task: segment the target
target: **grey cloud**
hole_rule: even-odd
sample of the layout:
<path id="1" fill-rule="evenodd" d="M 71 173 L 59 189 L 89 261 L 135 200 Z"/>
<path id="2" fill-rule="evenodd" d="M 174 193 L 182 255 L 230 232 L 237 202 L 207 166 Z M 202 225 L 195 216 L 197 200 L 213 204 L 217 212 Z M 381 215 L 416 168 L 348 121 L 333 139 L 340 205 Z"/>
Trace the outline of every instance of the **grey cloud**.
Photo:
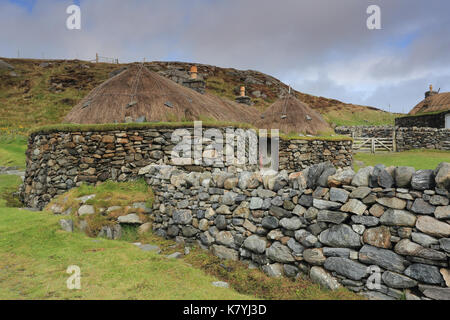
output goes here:
<path id="1" fill-rule="evenodd" d="M 23 56 L 40 58 L 43 52 L 47 58 L 93 58 L 96 52 L 125 61 L 134 61 L 142 59 L 158 60 L 175 57 L 179 60 L 198 62 L 243 69 L 255 69 L 275 76 L 294 85 L 297 90 L 359 104 L 366 104 L 382 107 L 391 103 L 394 110 L 401 111 L 405 105 L 410 109 L 420 98 L 430 81 L 450 92 L 450 37 L 448 37 L 450 2 L 443 0 L 427 1 L 393 0 L 287 0 L 283 1 L 263 0 L 190 1 L 176 0 L 167 1 L 111 0 L 82 1 L 83 30 L 79 31 L 65 30 L 65 8 L 73 1 L 39 0 L 32 14 L 8 2 L 0 2 L 0 56 L 15 56 L 18 48 Z M 382 30 L 371 31 L 366 28 L 366 7 L 378 3 L 382 10 Z M 410 42 L 403 43 L 410 36 Z"/>

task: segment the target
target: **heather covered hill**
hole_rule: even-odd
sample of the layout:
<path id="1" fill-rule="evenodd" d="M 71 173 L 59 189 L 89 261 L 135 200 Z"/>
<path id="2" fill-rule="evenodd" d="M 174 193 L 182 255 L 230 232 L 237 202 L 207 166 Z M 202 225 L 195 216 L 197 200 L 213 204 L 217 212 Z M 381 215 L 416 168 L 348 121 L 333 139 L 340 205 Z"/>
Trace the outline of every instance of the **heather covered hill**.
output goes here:
<path id="1" fill-rule="evenodd" d="M 14 68 L 0 68 L 0 128 L 17 128 L 21 126 L 27 128 L 38 125 L 61 123 L 72 108 L 76 105 L 95 88 L 111 77 L 113 72 L 129 65 L 125 64 L 92 63 L 78 60 L 54 60 L 12 59 L 2 58 L 0 59 Z M 200 79 L 206 81 L 206 93 L 231 100 L 239 93 L 239 87 L 245 84 L 247 93 L 250 97 L 255 108 L 262 112 L 277 100 L 285 95 L 288 90 L 288 86 L 275 78 L 256 71 L 248 70 L 244 71 L 240 70 L 197 64 Z M 338 125 L 379 124 L 391 124 L 396 115 L 373 108 L 349 104 L 332 99 L 318 97 L 295 91 L 295 96 L 301 101 L 308 104 L 311 108 L 319 112 L 329 123 Z M 191 63 L 171 62 L 149 62 L 144 65 L 150 70 L 179 83 L 188 78 Z"/>

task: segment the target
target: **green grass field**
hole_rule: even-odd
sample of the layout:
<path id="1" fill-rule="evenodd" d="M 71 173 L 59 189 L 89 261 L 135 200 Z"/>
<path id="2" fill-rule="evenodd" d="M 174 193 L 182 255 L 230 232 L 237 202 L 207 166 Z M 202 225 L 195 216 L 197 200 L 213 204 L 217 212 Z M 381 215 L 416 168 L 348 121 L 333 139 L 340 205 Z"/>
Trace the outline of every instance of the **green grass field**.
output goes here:
<path id="1" fill-rule="evenodd" d="M 0 166 L 18 166 L 24 169 L 26 160 L 25 153 L 27 146 L 27 138 L 24 136 L 16 135 L 12 136 L 0 135 Z"/>
<path id="2" fill-rule="evenodd" d="M 354 165 L 356 170 L 362 166 L 357 165 L 357 161 L 362 161 L 365 166 L 374 166 L 378 164 L 383 164 L 387 166 L 409 166 L 413 167 L 417 170 L 422 169 L 435 169 L 440 162 L 450 162 L 450 151 L 424 150 L 412 150 L 410 151 L 391 153 L 382 153 L 378 154 L 362 153 L 358 153 L 354 154 Z"/>

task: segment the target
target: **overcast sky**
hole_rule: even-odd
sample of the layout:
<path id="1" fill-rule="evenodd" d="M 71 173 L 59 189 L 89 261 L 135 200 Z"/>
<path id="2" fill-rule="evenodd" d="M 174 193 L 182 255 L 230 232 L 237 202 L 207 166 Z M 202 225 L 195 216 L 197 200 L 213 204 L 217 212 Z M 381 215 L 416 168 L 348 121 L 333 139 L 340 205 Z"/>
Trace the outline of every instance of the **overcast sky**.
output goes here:
<path id="1" fill-rule="evenodd" d="M 96 51 L 104 56 L 117 58 L 123 62 L 147 60 L 166 60 L 195 62 L 242 69 L 253 69 L 272 75 L 302 92 L 332 98 L 351 103 L 373 106 L 387 110 L 391 104 L 391 111 L 407 112 L 422 99 L 429 84 L 442 91 L 450 91 L 450 1 L 444 0 L 195 0 L 0 0 L 0 56 L 34 58 L 94 59 Z M 66 25 L 66 8 L 73 3 L 81 6 L 81 30 L 67 30 Z M 366 25 L 368 7 L 371 3 L 381 7 L 381 30 L 369 30 Z"/>

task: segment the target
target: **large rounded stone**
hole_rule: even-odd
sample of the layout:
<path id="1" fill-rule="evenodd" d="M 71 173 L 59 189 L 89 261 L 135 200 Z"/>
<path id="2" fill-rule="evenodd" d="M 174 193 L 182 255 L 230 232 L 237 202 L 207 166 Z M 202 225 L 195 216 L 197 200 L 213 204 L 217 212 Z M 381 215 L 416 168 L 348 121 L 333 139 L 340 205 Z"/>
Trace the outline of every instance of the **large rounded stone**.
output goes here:
<path id="1" fill-rule="evenodd" d="M 433 260 L 439 260 L 437 261 L 447 260 L 446 254 L 432 249 L 422 247 L 422 246 L 413 242 L 408 239 L 403 239 L 397 243 L 394 249 L 396 253 L 403 255 L 414 256 L 426 259 Z"/>
<path id="2" fill-rule="evenodd" d="M 403 210 L 391 209 L 387 209 L 381 217 L 380 222 L 385 225 L 392 226 L 404 226 L 409 227 L 407 226 L 413 227 L 415 224 L 417 219 L 415 215 L 412 214 L 407 211 Z"/>
<path id="3" fill-rule="evenodd" d="M 450 236 L 450 224 L 443 222 L 440 221 L 434 218 L 427 216 L 420 216 L 417 220 L 416 227 L 421 231 L 427 234 L 434 236 L 441 237 L 445 238 Z"/>
<path id="4" fill-rule="evenodd" d="M 244 241 L 243 245 L 245 248 L 257 253 L 261 254 L 265 252 L 267 243 L 266 239 L 260 237 L 256 235 L 252 235 L 248 237 Z"/>
<path id="5" fill-rule="evenodd" d="M 417 286 L 418 282 L 414 280 L 401 274 L 389 271 L 387 271 L 383 273 L 382 278 L 383 282 L 389 287 L 398 289 L 402 289 L 411 288 Z"/>
<path id="6" fill-rule="evenodd" d="M 440 274 L 439 269 L 435 266 L 421 264 L 413 264 L 406 269 L 404 273 L 409 277 L 421 282 L 429 284 L 435 284 L 440 285 L 443 281 L 442 275 Z"/>
<path id="7" fill-rule="evenodd" d="M 279 223 L 281 227 L 282 227 L 287 230 L 297 230 L 302 226 L 302 222 L 299 217 L 294 217 L 292 218 L 285 218 L 281 219 Z"/>
<path id="8" fill-rule="evenodd" d="M 412 188 L 416 190 L 428 190 L 433 188 L 435 184 L 434 175 L 433 170 L 420 170 L 416 172 L 415 172 L 412 177 L 411 184 Z"/>
<path id="9" fill-rule="evenodd" d="M 350 226 L 344 224 L 340 224 L 332 227 L 322 232 L 319 236 L 319 241 L 324 244 L 328 246 L 335 247 L 339 247 L 358 248 L 361 246 L 360 237 L 356 232 L 354 232 Z"/>
<path id="10" fill-rule="evenodd" d="M 324 268 L 330 271 L 334 271 L 338 274 L 346 277 L 353 280 L 358 281 L 362 279 L 368 275 L 368 267 L 360 263 L 346 258 L 336 257 L 330 257 L 325 260 Z"/>
<path id="11" fill-rule="evenodd" d="M 388 198 L 384 197 L 386 198 L 380 198 L 376 200 L 377 202 L 378 203 L 389 208 L 396 209 L 404 209 L 406 206 L 406 201 L 402 200 L 398 198 L 392 197 L 394 198 Z"/>
<path id="12" fill-rule="evenodd" d="M 177 210 L 173 213 L 173 217 L 174 223 L 179 224 L 187 224 L 191 223 L 192 219 L 192 214 L 191 210 Z"/>
<path id="13" fill-rule="evenodd" d="M 369 186 L 369 180 L 370 176 L 373 172 L 374 168 L 372 166 L 368 166 L 359 170 L 354 176 L 351 184 L 354 186 L 360 187 L 361 186 Z"/>
<path id="14" fill-rule="evenodd" d="M 274 261 L 284 263 L 294 262 L 295 260 L 290 251 L 288 247 L 283 245 L 279 242 L 275 242 L 267 249 L 266 250 L 266 254 L 268 258 Z"/>
<path id="15" fill-rule="evenodd" d="M 364 245 L 359 253 L 359 260 L 364 263 L 370 264 L 374 264 L 391 271 L 399 272 L 403 272 L 408 264 L 408 261 L 399 255 L 387 249 L 378 248 L 370 245 Z"/>
<path id="16" fill-rule="evenodd" d="M 313 265 L 322 265 L 324 264 L 326 259 L 321 248 L 316 248 L 312 249 L 307 249 L 303 251 L 303 257 L 305 261 Z"/>
<path id="17" fill-rule="evenodd" d="M 367 229 L 364 233 L 363 236 L 363 242 L 370 245 L 381 248 L 387 248 L 385 249 L 391 248 L 391 235 L 388 227 L 384 226 L 379 226 L 381 227 Z"/>
<path id="18" fill-rule="evenodd" d="M 216 236 L 216 242 L 219 244 L 224 245 L 229 247 L 233 245 L 234 243 L 234 238 L 230 231 L 220 231 Z"/>
<path id="19" fill-rule="evenodd" d="M 396 186 L 400 188 L 407 187 L 411 184 L 412 177 L 415 172 L 415 168 L 411 167 L 404 166 L 400 166 L 395 169 L 395 180 Z"/>
<path id="20" fill-rule="evenodd" d="M 437 187 L 442 189 L 446 189 L 450 191 L 450 163 L 448 162 L 444 162 L 439 164 L 435 172 L 436 174 L 435 180 L 436 182 Z"/>
<path id="21" fill-rule="evenodd" d="M 214 245 L 213 244 L 212 249 L 213 254 L 222 259 L 232 260 L 236 261 L 239 259 L 239 255 L 237 251 L 233 249 L 220 245 Z"/>
<path id="22" fill-rule="evenodd" d="M 277 218 L 273 216 L 267 216 L 263 218 L 261 223 L 263 227 L 270 230 L 278 228 L 279 222 Z"/>
<path id="23" fill-rule="evenodd" d="M 317 266 L 313 266 L 310 271 L 310 277 L 313 282 L 317 283 L 323 287 L 327 288 L 331 290 L 336 290 L 341 287 L 340 286 L 340 285 L 336 278 L 335 278 L 325 270 L 322 268 Z"/>

